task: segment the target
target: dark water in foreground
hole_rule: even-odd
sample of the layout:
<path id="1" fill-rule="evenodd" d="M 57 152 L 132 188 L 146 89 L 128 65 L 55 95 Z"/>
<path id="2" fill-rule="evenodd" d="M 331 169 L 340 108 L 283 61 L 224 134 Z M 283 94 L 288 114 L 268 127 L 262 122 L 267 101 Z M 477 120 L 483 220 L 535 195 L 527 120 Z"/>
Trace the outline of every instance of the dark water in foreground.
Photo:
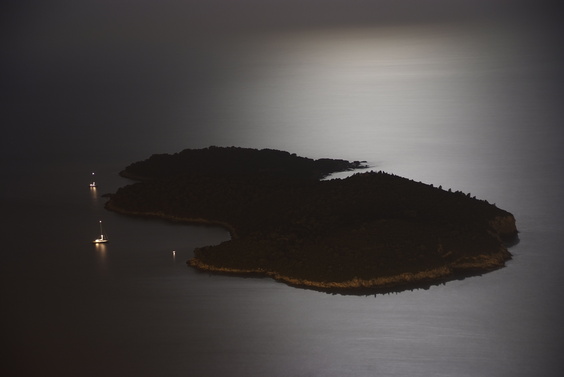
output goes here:
<path id="1" fill-rule="evenodd" d="M 138 75 L 121 62 L 101 62 L 106 71 L 102 77 L 89 76 L 91 68 L 81 56 L 71 57 L 75 72 L 46 65 L 28 81 L 29 87 L 42 90 L 16 92 L 9 115 L 12 123 L 37 128 L 37 132 L 14 131 L 14 144 L 7 145 L 2 187 L 2 340 L 9 350 L 1 366 L 15 376 L 469 376 L 556 376 L 563 369 L 561 351 L 564 346 L 562 285 L 564 209 L 561 144 L 563 136 L 555 66 L 533 33 L 514 30 L 403 28 L 391 30 L 352 30 L 278 35 L 227 43 L 198 53 L 195 63 L 183 55 L 174 67 L 156 64 L 140 89 L 127 80 Z M 214 144 L 283 149 L 313 158 L 326 157 L 368 161 L 376 169 L 467 192 L 495 203 L 516 215 L 521 242 L 510 250 L 515 255 L 504 270 L 423 290 L 376 296 L 339 296 L 292 288 L 268 279 L 247 279 L 201 274 L 184 265 L 194 247 L 221 242 L 229 237 L 223 229 L 185 226 L 120 216 L 104 210 L 102 195 L 130 182 L 116 175 L 127 164 L 156 152 L 175 152 L 188 147 L 203 147 Z M 97 236 L 97 220 L 102 219 L 112 243 L 97 247 L 89 243 Z M 99 188 L 94 192 L 88 189 L 91 171 L 96 171 Z M 181 62 L 197 64 L 198 82 Z"/>

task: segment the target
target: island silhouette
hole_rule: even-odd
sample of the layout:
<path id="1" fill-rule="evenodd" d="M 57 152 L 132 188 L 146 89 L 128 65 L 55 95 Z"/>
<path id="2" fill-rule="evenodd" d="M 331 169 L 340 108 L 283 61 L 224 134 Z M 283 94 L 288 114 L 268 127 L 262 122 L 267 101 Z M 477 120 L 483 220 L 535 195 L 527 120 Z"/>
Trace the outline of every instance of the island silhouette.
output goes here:
<path id="1" fill-rule="evenodd" d="M 128 166 L 119 174 L 139 182 L 117 189 L 106 204 L 106 209 L 129 215 L 154 217 L 190 223 L 222 226 L 230 231 L 231 239 L 220 244 L 194 249 L 194 257 L 186 263 L 199 270 L 214 273 L 270 277 L 290 285 L 336 293 L 355 294 L 389 292 L 424 287 L 500 269 L 512 256 L 505 245 L 517 239 L 517 228 L 512 214 L 470 194 L 422 183 L 381 171 L 366 171 L 366 162 L 335 159 L 312 159 L 277 150 L 216 146 L 202 149 L 189 149 L 173 154 L 157 154 Z M 333 172 L 364 169 L 344 179 L 321 180 Z"/>

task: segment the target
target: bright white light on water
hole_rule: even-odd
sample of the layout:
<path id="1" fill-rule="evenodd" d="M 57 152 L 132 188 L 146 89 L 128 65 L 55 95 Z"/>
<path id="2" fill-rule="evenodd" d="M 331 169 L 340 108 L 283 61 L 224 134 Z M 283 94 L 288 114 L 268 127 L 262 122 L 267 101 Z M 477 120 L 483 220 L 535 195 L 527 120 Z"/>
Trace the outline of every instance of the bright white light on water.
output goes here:
<path id="1" fill-rule="evenodd" d="M 330 30 L 279 35 L 234 44 L 224 58 L 230 65 L 220 66 L 221 81 L 214 82 L 209 104 L 213 108 L 211 136 L 220 143 L 225 139 L 231 145 L 272 148 L 286 150 L 292 145 L 292 152 L 313 158 L 328 157 L 326 150 L 332 150 L 331 157 L 367 161 L 374 166 L 417 178 L 417 172 L 431 169 L 440 161 L 453 159 L 453 170 L 460 160 L 478 156 L 486 161 L 492 148 L 503 135 L 499 133 L 499 124 L 515 123 L 512 117 L 515 112 L 507 98 L 506 81 L 499 79 L 501 71 L 508 79 L 521 77 L 522 72 L 514 71 L 516 58 L 521 62 L 529 58 L 526 43 L 521 36 L 507 32 L 503 27 L 490 26 L 477 29 L 443 26 L 428 26 Z M 402 171 L 404 166 L 417 166 L 416 171 Z M 472 139 L 487 137 L 478 143 L 469 143 Z"/>

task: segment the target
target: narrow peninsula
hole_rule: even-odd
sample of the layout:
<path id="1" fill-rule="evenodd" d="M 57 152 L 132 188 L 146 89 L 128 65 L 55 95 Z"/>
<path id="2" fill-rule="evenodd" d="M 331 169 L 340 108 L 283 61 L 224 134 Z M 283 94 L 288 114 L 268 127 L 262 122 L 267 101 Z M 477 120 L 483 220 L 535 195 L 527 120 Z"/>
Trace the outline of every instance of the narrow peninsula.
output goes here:
<path id="1" fill-rule="evenodd" d="M 159 154 L 128 166 L 119 174 L 139 182 L 120 188 L 105 205 L 107 209 L 128 215 L 156 217 L 175 221 L 222 226 L 230 231 L 231 239 L 220 244 L 196 249 L 187 264 L 199 270 L 215 273 L 268 276 L 293 286 L 343 293 L 388 292 L 428 286 L 469 276 L 478 275 L 503 267 L 511 257 L 505 243 L 518 237 L 514 215 L 489 203 L 459 191 L 455 192 L 380 171 L 360 172 L 343 179 L 321 180 L 331 173 L 366 168 L 363 162 L 332 159 L 315 160 L 276 150 L 229 147 L 210 147 L 203 149 L 188 149 L 175 154 Z"/>

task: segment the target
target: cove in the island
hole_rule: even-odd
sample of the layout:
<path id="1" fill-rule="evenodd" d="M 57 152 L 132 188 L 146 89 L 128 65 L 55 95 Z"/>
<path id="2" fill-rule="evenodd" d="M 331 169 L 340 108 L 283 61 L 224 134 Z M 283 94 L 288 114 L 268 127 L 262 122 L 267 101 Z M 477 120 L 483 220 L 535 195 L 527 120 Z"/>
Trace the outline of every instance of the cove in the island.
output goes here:
<path id="1" fill-rule="evenodd" d="M 188 149 L 178 153 L 153 155 L 149 159 L 128 165 L 120 174 L 140 182 L 120 188 L 105 205 L 107 209 L 129 215 L 154 217 L 189 223 L 222 226 L 230 231 L 232 238 L 220 244 L 196 249 L 188 265 L 202 271 L 237 275 L 268 276 L 290 285 L 337 293 L 354 294 L 386 292 L 425 287 L 455 279 L 478 275 L 501 268 L 511 257 L 506 245 L 518 238 L 514 215 L 489 203 L 459 191 L 447 190 L 380 171 L 357 173 L 343 179 L 320 180 L 331 173 L 367 167 L 363 162 L 328 159 L 315 160 L 276 150 L 227 147 L 210 147 L 203 149 Z"/>

